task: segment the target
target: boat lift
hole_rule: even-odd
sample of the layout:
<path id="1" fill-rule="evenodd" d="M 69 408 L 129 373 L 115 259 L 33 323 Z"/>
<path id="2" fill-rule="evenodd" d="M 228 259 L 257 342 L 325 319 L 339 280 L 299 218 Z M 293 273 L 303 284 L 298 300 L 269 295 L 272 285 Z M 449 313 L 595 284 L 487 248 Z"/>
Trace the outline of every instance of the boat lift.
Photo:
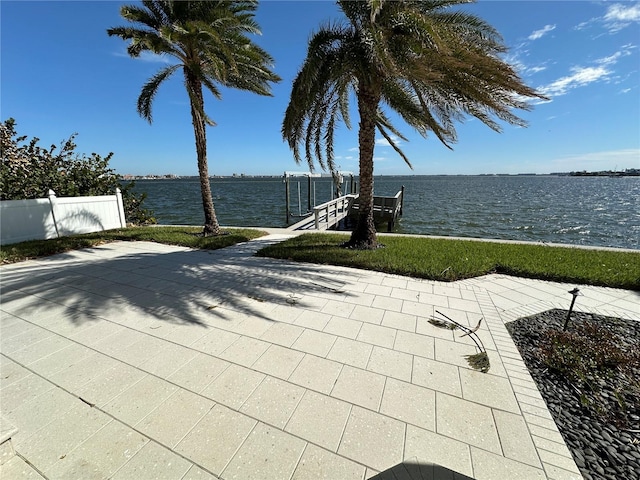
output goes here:
<path id="1" fill-rule="evenodd" d="M 311 179 L 324 178 L 321 173 L 305 172 L 285 171 L 283 176 L 285 185 L 286 207 L 286 223 L 288 226 L 292 218 L 303 218 L 313 214 L 313 209 L 316 204 L 316 196 L 315 181 Z M 356 186 L 354 172 L 340 171 L 332 174 L 335 189 L 331 189 L 331 199 L 345 195 L 343 189 L 343 184 L 345 184 L 345 177 L 349 177 L 349 182 L 344 187 L 344 191 L 348 185 L 350 194 L 355 194 Z M 300 180 L 297 181 L 298 213 L 296 214 L 291 211 L 291 178 L 307 177 L 307 209 L 303 212 L 302 205 Z"/>

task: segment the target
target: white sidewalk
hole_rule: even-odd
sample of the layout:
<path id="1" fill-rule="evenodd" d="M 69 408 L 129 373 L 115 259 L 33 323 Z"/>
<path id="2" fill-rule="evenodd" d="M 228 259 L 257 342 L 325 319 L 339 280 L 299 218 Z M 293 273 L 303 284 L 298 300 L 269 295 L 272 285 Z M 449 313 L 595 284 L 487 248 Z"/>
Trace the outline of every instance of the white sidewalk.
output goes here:
<path id="1" fill-rule="evenodd" d="M 573 286 L 494 275 L 449 284 L 339 267 L 303 264 L 251 256 L 257 249 L 284 236 L 272 235 L 246 243 L 212 252 L 144 242 L 121 242 L 1 267 L 0 404 L 3 418 L 18 429 L 11 439 L 18 456 L 1 465 L 1 478 L 44 478 L 191 479 L 364 479 L 393 468 L 398 478 L 487 479 L 565 479 L 581 477 L 545 405 L 504 326 L 504 322 L 552 308 L 568 308 Z M 639 292 L 581 286 L 576 309 L 640 320 Z M 476 351 L 471 341 L 427 323 L 437 310 L 469 326 L 484 318 L 480 335 L 489 353 L 491 368 L 487 375 L 471 370 L 463 356 Z M 375 478 L 396 478 L 390 472 Z"/>

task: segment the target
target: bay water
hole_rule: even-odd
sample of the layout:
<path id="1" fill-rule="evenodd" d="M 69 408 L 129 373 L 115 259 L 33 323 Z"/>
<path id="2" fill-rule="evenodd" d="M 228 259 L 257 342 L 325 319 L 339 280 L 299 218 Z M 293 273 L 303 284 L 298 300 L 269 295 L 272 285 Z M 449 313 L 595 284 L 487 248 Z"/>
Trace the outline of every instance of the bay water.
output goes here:
<path id="1" fill-rule="evenodd" d="M 392 196 L 404 185 L 405 190 L 403 215 L 394 232 L 417 234 L 514 240 L 640 249 L 640 177 L 605 177 L 523 176 L 383 176 L 374 178 L 375 195 Z M 282 177 L 251 177 L 247 178 L 212 178 L 211 183 L 215 207 L 219 222 L 222 226 L 268 227 L 287 227 L 285 185 Z M 137 180 L 135 190 L 148 193 L 145 206 L 153 211 L 159 224 L 174 225 L 202 225 L 203 217 L 199 181 L 194 177 L 174 179 Z M 290 183 L 290 205 L 293 214 L 304 214 L 308 208 L 308 184 L 305 178 L 291 178 Z M 312 204 L 319 204 L 331 199 L 333 187 L 330 177 L 312 179 Z"/>

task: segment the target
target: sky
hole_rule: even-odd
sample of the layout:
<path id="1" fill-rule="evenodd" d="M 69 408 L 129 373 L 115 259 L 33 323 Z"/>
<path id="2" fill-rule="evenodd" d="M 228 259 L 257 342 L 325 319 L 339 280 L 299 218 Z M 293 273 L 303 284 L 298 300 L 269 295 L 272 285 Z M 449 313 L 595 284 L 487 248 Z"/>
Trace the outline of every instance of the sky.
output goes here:
<path id="1" fill-rule="evenodd" d="M 458 141 L 450 151 L 431 134 L 425 139 L 400 121 L 396 125 L 409 141 L 397 142 L 414 165 L 411 170 L 382 137 L 377 139 L 374 156 L 375 175 L 507 174 L 640 169 L 640 2 L 616 1 L 566 1 L 482 0 L 461 8 L 485 19 L 500 32 L 509 51 L 503 59 L 516 67 L 524 82 L 549 97 L 549 101 L 532 103 L 533 110 L 514 112 L 529 123 L 527 128 L 503 125 L 503 133 L 496 133 L 472 117 L 457 125 Z M 18 134 L 40 138 L 41 147 L 59 143 L 77 133 L 78 154 L 114 154 L 109 166 L 122 175 L 197 175 L 194 137 L 187 94 L 179 74 L 161 86 L 153 105 L 152 125 L 138 115 L 135 102 L 145 81 L 173 59 L 149 55 L 134 60 L 126 54 L 126 41 L 106 35 L 107 28 L 129 24 L 119 14 L 119 6 L 136 2 L 98 1 L 1 1 L 0 6 L 0 120 L 16 119 Z M 275 59 L 274 70 L 283 80 L 272 87 L 272 98 L 223 88 L 221 100 L 205 95 L 205 111 L 218 124 L 207 131 L 210 175 L 281 175 L 285 171 L 308 171 L 308 165 L 297 165 L 280 132 L 293 81 L 305 57 L 309 37 L 322 23 L 343 18 L 333 1 L 267 0 L 261 2 L 255 17 L 263 33 L 253 39 Z M 341 128 L 335 138 L 336 163 L 342 171 L 358 172 L 357 115 L 352 113 L 353 130 Z"/>

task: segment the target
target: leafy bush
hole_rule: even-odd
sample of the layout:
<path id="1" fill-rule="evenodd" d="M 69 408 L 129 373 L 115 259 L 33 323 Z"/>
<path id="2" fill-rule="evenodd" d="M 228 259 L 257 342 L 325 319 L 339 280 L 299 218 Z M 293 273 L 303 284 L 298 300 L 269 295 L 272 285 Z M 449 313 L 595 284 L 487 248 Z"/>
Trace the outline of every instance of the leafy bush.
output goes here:
<path id="1" fill-rule="evenodd" d="M 640 391 L 640 381 L 638 377 L 640 370 L 640 345 L 630 339 L 624 338 L 612 331 L 604 325 L 593 321 L 584 321 L 572 326 L 570 332 L 550 328 L 541 338 L 541 343 L 538 351 L 540 359 L 553 371 L 558 373 L 573 385 L 582 406 L 586 408 L 593 408 L 595 412 L 608 420 L 625 425 L 630 398 L 636 398 Z"/>
<path id="2" fill-rule="evenodd" d="M 616 371 L 638 361 L 639 357 L 633 352 L 629 352 L 622 348 L 617 337 L 605 327 L 593 322 L 586 321 L 578 324 L 569 331 L 549 330 L 547 335 L 540 348 L 543 360 L 551 368 L 576 379 L 582 379 L 595 373 L 606 375 Z"/>
<path id="3" fill-rule="evenodd" d="M 52 145 L 47 149 L 38 145 L 39 139 L 34 137 L 26 143 L 27 136 L 18 136 L 14 119 L 11 118 L 0 124 L 0 200 L 11 200 L 41 198 L 47 197 L 49 188 L 61 197 L 107 195 L 113 194 L 116 188 L 121 188 L 126 217 L 131 224 L 151 224 L 156 223 L 152 213 L 141 206 L 147 194 L 134 194 L 133 189 L 133 182 L 124 183 L 121 177 L 107 166 L 114 153 L 109 153 L 105 158 L 93 152 L 89 157 L 76 154 L 75 134 L 58 146 Z"/>

